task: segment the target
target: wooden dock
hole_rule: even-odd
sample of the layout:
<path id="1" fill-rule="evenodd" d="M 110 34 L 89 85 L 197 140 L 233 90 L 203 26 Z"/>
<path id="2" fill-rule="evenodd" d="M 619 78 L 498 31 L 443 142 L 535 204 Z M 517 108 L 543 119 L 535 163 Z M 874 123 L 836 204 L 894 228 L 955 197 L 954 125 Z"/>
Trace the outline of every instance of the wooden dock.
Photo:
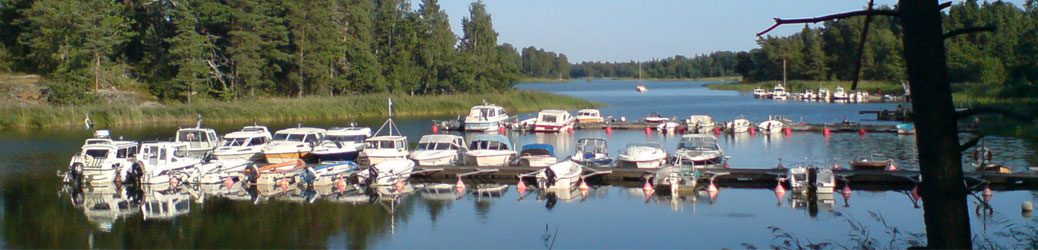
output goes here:
<path id="1" fill-rule="evenodd" d="M 876 114 L 876 120 L 883 121 L 912 121 L 912 112 L 909 110 L 903 110 L 883 110 L 863 111 L 859 111 L 859 114 Z"/>
<path id="2" fill-rule="evenodd" d="M 434 171 L 424 171 L 420 174 L 413 175 L 411 179 L 433 181 L 453 181 L 459 178 L 479 182 L 489 182 L 514 183 L 518 181 L 520 175 L 524 175 L 523 180 L 533 181 L 533 177 L 527 174 L 543 169 L 532 167 L 491 167 L 455 166 L 453 167 L 436 167 Z M 850 182 L 852 186 L 880 190 L 901 190 L 913 188 L 919 179 L 918 171 L 905 170 L 893 171 L 861 170 L 834 170 L 840 185 Z M 701 170 L 704 176 L 701 181 L 706 182 L 712 177 L 715 185 L 722 187 L 749 188 L 773 188 L 779 180 L 787 175 L 787 169 L 731 168 L 729 169 L 711 169 Z M 988 184 L 994 189 L 1038 190 L 1038 173 L 1031 172 L 1007 174 L 993 173 L 967 172 L 965 181 L 971 185 Z M 626 185 L 637 185 L 654 176 L 654 169 L 645 169 L 602 167 L 586 167 L 585 172 L 597 172 L 602 173 L 590 177 L 586 180 L 593 184 Z M 418 167 L 417 172 L 427 168 Z"/>

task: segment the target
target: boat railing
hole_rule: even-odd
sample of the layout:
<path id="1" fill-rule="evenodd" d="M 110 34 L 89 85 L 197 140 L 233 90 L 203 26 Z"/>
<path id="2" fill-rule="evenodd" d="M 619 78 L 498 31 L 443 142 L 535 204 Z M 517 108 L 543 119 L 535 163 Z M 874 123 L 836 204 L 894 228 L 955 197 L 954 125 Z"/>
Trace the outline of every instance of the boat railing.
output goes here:
<path id="1" fill-rule="evenodd" d="M 91 157 L 81 153 L 77 153 L 73 158 L 73 162 L 81 163 L 85 168 L 101 168 L 104 161 L 108 158 L 99 158 Z"/>

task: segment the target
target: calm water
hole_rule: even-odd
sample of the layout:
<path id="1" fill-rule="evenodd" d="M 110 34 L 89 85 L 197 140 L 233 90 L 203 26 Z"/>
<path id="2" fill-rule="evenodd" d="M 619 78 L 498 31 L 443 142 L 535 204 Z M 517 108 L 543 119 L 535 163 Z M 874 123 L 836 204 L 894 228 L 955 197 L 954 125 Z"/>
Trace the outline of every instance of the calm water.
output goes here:
<path id="1" fill-rule="evenodd" d="M 75 129 L 26 131 L 0 131 L 0 248 L 168 248 L 328 248 L 545 248 L 545 236 L 557 235 L 554 248 L 743 248 L 745 243 L 760 247 L 783 243 L 769 227 L 776 227 L 806 242 L 832 241 L 854 246 L 852 223 L 860 223 L 882 247 L 895 238 L 895 248 L 903 248 L 918 238 L 908 233 L 923 233 L 922 211 L 906 191 L 856 191 L 846 201 L 843 196 L 811 202 L 786 194 L 778 199 L 771 189 L 722 189 L 714 199 L 704 194 L 658 194 L 647 196 L 638 187 L 600 186 L 585 194 L 548 195 L 536 192 L 518 193 L 513 184 L 499 193 L 477 193 L 472 182 L 464 194 L 440 193 L 418 182 L 399 192 L 394 190 L 348 195 L 326 195 L 327 191 L 306 192 L 291 189 L 279 194 L 257 194 L 214 187 L 184 187 L 174 190 L 67 189 L 56 176 L 91 132 Z M 897 104 L 823 104 L 794 101 L 774 102 L 753 99 L 748 93 L 707 90 L 698 82 L 647 82 L 650 92 L 638 96 L 633 90 L 635 82 L 602 81 L 561 84 L 521 84 L 519 88 L 536 89 L 571 95 L 605 103 L 604 114 L 636 119 L 654 111 L 669 116 L 707 114 L 724 121 L 743 116 L 756 122 L 774 114 L 815 123 L 862 119 L 858 110 L 893 108 Z M 914 137 L 885 134 L 835 134 L 829 138 L 813 133 L 795 133 L 790 136 L 737 136 L 720 140 L 734 168 L 770 168 L 781 159 L 786 164 L 845 162 L 861 155 L 880 152 L 897 160 L 901 168 L 917 169 Z M 1038 193 L 1027 191 L 995 192 L 992 214 L 972 214 L 974 233 L 1004 247 L 1018 243 L 1007 236 L 1010 230 L 1034 225 L 1037 221 L 1018 213 L 1022 201 L 1038 202 Z M 576 131 L 573 135 L 509 134 L 518 145 L 539 141 L 556 145 L 559 154 L 570 154 L 578 137 L 604 137 L 609 139 L 613 156 L 626 142 L 661 141 L 670 151 L 677 145 L 677 137 L 618 130 L 608 136 L 602 131 Z M 1020 171 L 1036 162 L 1032 144 L 1009 138 L 995 138 L 985 141 L 995 152 L 995 157 Z M 142 128 L 115 128 L 112 133 L 134 139 L 170 138 L 176 127 L 162 126 Z M 429 131 L 428 118 L 397 121 L 412 142 Z M 321 126 L 341 125 L 345 121 L 309 121 L 306 125 Z M 223 134 L 244 124 L 215 126 Z M 888 234 L 884 222 L 902 233 L 893 238 Z M 101 209 L 134 199 L 120 209 Z M 377 127 L 382 121 L 370 120 L 359 123 Z M 274 129 L 291 124 L 269 124 Z M 978 200 L 970 198 L 971 212 Z M 1025 230 L 1032 239 L 1038 231 Z"/>

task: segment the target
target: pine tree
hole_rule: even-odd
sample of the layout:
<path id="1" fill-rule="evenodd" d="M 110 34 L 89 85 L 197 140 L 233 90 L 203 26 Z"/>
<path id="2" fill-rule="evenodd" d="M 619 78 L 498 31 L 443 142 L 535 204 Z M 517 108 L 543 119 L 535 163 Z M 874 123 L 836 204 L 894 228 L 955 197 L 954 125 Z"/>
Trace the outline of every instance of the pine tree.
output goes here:
<path id="1" fill-rule="evenodd" d="M 381 67 L 374 52 L 375 38 L 373 31 L 373 20 L 372 15 L 374 8 L 372 1 L 364 0 L 346 0 L 344 7 L 345 18 L 347 23 L 345 41 L 346 54 L 345 65 L 347 75 L 353 89 L 362 92 L 372 92 L 383 91 L 383 79 L 381 75 Z"/>
<path id="2" fill-rule="evenodd" d="M 176 74 L 172 81 L 172 96 L 178 99 L 186 99 L 189 105 L 192 101 L 192 97 L 198 93 L 207 94 L 209 87 L 209 67 L 206 61 L 208 51 L 212 50 L 212 45 L 206 37 L 198 32 L 198 20 L 186 4 L 180 4 L 175 10 L 172 17 L 176 26 L 176 35 L 167 41 L 170 45 L 169 52 L 171 59 L 171 63 L 175 68 Z"/>
<path id="3" fill-rule="evenodd" d="M 446 11 L 441 10 L 437 0 L 423 0 L 419 10 L 421 21 L 421 26 L 417 61 L 419 66 L 425 69 L 421 79 L 420 93 L 438 92 L 447 93 L 456 91 L 450 83 L 451 76 L 448 65 L 456 62 L 456 51 L 454 47 L 458 39 L 451 29 Z"/>
<path id="4" fill-rule="evenodd" d="M 287 1 L 288 16 L 286 17 L 291 35 L 291 41 L 294 50 L 292 55 L 295 68 L 292 73 L 297 97 L 301 97 L 306 93 L 325 93 L 332 94 L 333 81 L 338 73 L 335 63 L 338 57 L 345 52 L 342 30 L 335 21 L 341 19 L 338 12 L 334 11 L 338 7 L 336 2 L 332 0 L 315 0 L 311 1 Z"/>
<path id="5" fill-rule="evenodd" d="M 825 55 L 823 49 L 821 40 L 814 30 L 811 29 L 805 25 L 800 37 L 804 45 L 802 50 L 805 68 L 802 74 L 806 79 L 821 80 L 825 80 L 828 72 Z"/>

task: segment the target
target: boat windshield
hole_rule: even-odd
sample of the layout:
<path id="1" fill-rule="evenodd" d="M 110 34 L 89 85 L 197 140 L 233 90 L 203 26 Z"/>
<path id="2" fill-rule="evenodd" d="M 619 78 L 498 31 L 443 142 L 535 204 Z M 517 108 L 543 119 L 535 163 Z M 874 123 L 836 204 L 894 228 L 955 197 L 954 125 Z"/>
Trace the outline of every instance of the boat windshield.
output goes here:
<path id="1" fill-rule="evenodd" d="M 498 141 L 472 141 L 469 148 L 471 150 L 509 150 L 509 145 L 502 143 Z"/>
<path id="2" fill-rule="evenodd" d="M 84 152 L 84 154 L 94 158 L 106 158 L 109 152 L 109 150 L 105 149 L 89 149 Z"/>
<path id="3" fill-rule="evenodd" d="M 222 146 L 227 147 L 231 147 L 242 146 L 246 144 L 248 142 L 249 138 L 227 138 L 222 145 Z"/>
<path id="4" fill-rule="evenodd" d="M 200 131 L 181 131 L 179 132 L 178 133 L 178 141 L 185 142 L 199 142 L 206 141 L 205 134 L 204 132 Z"/>
<path id="5" fill-rule="evenodd" d="M 371 141 L 367 142 L 367 147 L 375 149 L 392 149 L 396 148 L 396 144 L 395 141 L 389 140 L 380 140 L 376 141 Z"/>
<path id="6" fill-rule="evenodd" d="M 456 150 L 459 148 L 458 147 L 450 143 L 446 142 L 426 142 L 424 143 L 419 143 L 417 149 L 418 150 Z"/>
<path id="7" fill-rule="evenodd" d="M 551 123 L 555 123 L 557 121 L 557 117 L 554 115 L 542 115 L 540 119 L 540 121 Z"/>
<path id="8" fill-rule="evenodd" d="M 173 155 L 178 158 L 187 157 L 188 155 L 187 156 L 188 151 L 186 147 L 176 147 L 174 150 Z"/>
<path id="9" fill-rule="evenodd" d="M 366 136 L 362 135 L 329 135 L 325 137 L 327 141 L 344 142 L 357 142 L 355 143 L 363 142 L 366 138 Z"/>
<path id="10" fill-rule="evenodd" d="M 297 134 L 281 133 L 277 133 L 276 135 L 275 133 L 273 140 L 277 141 L 298 142 L 302 142 L 305 136 L 305 134 Z"/>
<path id="11" fill-rule="evenodd" d="M 678 145 L 678 149 L 697 150 L 718 150 L 718 145 L 708 140 L 700 139 L 691 139 L 693 140 L 683 141 Z"/>

